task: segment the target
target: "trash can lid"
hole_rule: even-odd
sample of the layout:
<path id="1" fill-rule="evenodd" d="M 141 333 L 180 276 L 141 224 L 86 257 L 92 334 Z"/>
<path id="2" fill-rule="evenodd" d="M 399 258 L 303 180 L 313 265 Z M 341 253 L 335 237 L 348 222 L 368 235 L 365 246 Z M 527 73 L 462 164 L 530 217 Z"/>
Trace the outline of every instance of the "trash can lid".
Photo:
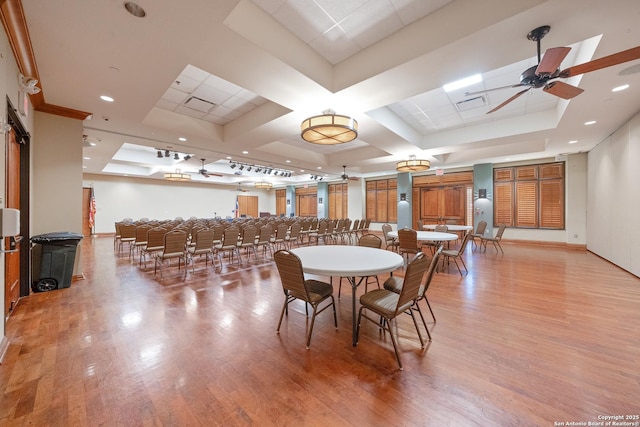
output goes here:
<path id="1" fill-rule="evenodd" d="M 31 242 L 36 243 L 61 242 L 59 241 L 75 240 L 79 241 L 83 238 L 82 234 L 71 232 L 53 232 L 49 233 L 43 234 L 31 237 Z"/>

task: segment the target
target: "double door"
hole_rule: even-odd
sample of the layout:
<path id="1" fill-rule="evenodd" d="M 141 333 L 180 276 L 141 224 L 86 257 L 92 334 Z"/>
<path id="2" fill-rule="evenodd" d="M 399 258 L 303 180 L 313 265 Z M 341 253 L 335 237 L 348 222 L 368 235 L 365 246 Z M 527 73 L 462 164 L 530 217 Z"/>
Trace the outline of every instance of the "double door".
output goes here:
<path id="1" fill-rule="evenodd" d="M 420 211 L 418 219 L 422 220 L 424 224 L 465 224 L 466 210 L 466 187 L 462 185 L 438 187 L 428 187 L 420 189 Z"/>

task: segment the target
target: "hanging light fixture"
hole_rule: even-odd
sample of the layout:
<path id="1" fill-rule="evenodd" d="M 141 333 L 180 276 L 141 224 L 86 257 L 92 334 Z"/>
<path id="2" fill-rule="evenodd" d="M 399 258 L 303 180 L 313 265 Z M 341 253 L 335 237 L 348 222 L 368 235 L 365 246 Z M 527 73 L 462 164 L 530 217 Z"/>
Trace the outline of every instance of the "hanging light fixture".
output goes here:
<path id="1" fill-rule="evenodd" d="M 264 181 L 260 181 L 255 183 L 255 188 L 264 189 L 269 189 L 273 187 L 272 183 Z"/>
<path id="2" fill-rule="evenodd" d="M 189 174 L 181 173 L 181 169 L 176 169 L 175 172 L 169 172 L 164 174 L 164 179 L 171 181 L 178 181 L 182 182 L 191 180 L 191 175 Z"/>
<path id="3" fill-rule="evenodd" d="M 410 155 L 408 160 L 401 161 L 397 162 L 396 169 L 399 172 L 415 172 L 428 170 L 430 167 L 430 160 L 418 160 L 415 155 Z"/>
<path id="4" fill-rule="evenodd" d="M 337 115 L 333 110 L 325 110 L 322 115 L 314 116 L 308 118 L 301 123 L 301 136 L 305 141 L 316 144 L 327 145 L 339 144 L 349 142 L 355 139 L 358 135 L 358 124 L 356 120 L 350 117 L 342 115 Z"/>

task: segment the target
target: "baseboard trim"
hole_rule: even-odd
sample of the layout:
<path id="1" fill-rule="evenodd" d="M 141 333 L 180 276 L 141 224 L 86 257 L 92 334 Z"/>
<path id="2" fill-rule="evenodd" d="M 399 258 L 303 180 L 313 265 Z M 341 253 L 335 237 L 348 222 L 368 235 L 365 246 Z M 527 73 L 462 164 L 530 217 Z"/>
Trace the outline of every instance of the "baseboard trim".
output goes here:
<path id="1" fill-rule="evenodd" d="M 83 273 L 79 275 L 73 275 L 72 278 L 72 283 L 86 279 L 85 278 L 84 273 Z"/>
<path id="2" fill-rule="evenodd" d="M 511 240 L 501 239 L 501 244 L 507 243 L 508 244 L 518 244 L 534 246 L 553 247 L 569 249 L 574 250 L 586 251 L 586 245 L 578 244 L 573 244 L 565 242 L 542 241 L 530 240 Z"/>

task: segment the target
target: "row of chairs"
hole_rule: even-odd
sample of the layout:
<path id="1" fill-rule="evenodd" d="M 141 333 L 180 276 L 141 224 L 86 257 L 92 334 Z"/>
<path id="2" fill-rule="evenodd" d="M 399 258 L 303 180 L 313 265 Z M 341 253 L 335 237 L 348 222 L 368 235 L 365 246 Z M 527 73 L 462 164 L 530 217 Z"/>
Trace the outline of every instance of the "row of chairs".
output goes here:
<path id="1" fill-rule="evenodd" d="M 384 283 L 382 288 L 366 291 L 360 298 L 360 307 L 357 320 L 356 341 L 360 335 L 362 318 L 374 323 L 381 329 L 389 333 L 392 342 L 397 363 L 401 371 L 403 367 L 394 332 L 394 323 L 397 317 L 404 313 L 411 315 L 422 349 L 426 345 L 419 328 L 414 312 L 418 312 L 430 342 L 432 338 L 420 306 L 420 301 L 425 301 L 435 323 L 436 319 L 426 295 L 443 248 L 439 246 L 429 264 L 424 253 L 420 252 L 415 255 L 407 267 L 403 278 L 391 275 Z M 300 259 L 292 251 L 280 250 L 275 253 L 274 258 L 285 294 L 285 298 L 277 328 L 279 333 L 284 316 L 288 314 L 288 305 L 296 300 L 301 300 L 312 307 L 312 316 L 306 331 L 306 348 L 309 348 L 316 315 L 332 307 L 335 328 L 338 328 L 335 301 L 332 284 L 317 280 L 305 278 Z M 328 302 L 320 308 L 325 301 Z"/>

